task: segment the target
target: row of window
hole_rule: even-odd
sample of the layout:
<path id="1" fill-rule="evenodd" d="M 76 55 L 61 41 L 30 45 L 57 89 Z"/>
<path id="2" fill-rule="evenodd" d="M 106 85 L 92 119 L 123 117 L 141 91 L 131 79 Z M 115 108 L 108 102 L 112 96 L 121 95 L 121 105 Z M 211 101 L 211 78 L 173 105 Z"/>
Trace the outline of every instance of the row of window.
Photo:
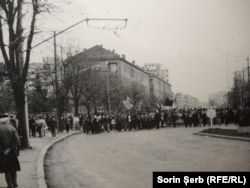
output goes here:
<path id="1" fill-rule="evenodd" d="M 143 72 L 137 69 L 132 66 L 129 65 L 125 63 L 122 64 L 123 72 L 127 74 L 136 80 L 148 80 L 149 78 L 149 76 Z"/>

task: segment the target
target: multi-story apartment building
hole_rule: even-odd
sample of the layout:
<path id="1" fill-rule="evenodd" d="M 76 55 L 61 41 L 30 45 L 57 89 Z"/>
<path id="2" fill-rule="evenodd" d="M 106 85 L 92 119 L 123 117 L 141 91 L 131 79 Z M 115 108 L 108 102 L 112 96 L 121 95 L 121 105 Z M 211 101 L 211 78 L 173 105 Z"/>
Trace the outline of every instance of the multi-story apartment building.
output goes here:
<path id="1" fill-rule="evenodd" d="M 250 106 L 250 84 L 248 76 L 248 67 L 246 67 L 242 69 L 244 70 L 239 71 L 239 70 L 234 72 L 233 85 L 232 89 L 231 90 L 228 94 L 228 103 L 229 107 L 233 107 L 236 108 Z"/>
<path id="2" fill-rule="evenodd" d="M 196 98 L 187 94 L 180 93 L 176 93 L 175 98 L 175 104 L 176 108 L 182 109 L 191 108 L 196 108 L 200 106 L 199 100 Z"/>
<path id="3" fill-rule="evenodd" d="M 146 65 L 145 63 L 143 68 L 152 74 L 156 75 L 158 77 L 163 80 L 167 82 L 169 82 L 169 73 L 168 69 L 165 64 L 155 63 L 147 63 Z"/>
<path id="4" fill-rule="evenodd" d="M 134 82 L 143 86 L 147 96 L 149 96 L 150 87 L 149 82 L 149 74 L 142 69 L 140 67 L 136 66 L 134 61 L 131 63 L 126 60 L 124 56 L 119 60 L 117 62 L 118 72 L 117 70 L 118 75 L 120 75 L 122 81 L 122 85 L 131 86 Z"/>
<path id="5" fill-rule="evenodd" d="M 169 83 L 158 76 L 147 71 L 143 68 L 141 68 L 135 64 L 135 61 L 129 62 L 124 55 L 119 55 L 113 50 L 108 50 L 103 48 L 102 45 L 97 45 L 93 47 L 75 55 L 71 57 L 68 61 L 75 63 L 81 64 L 81 69 L 86 70 L 91 68 L 92 69 L 103 71 L 109 71 L 116 74 L 116 80 L 120 80 L 120 85 L 125 87 L 130 88 L 135 85 L 140 86 L 140 92 L 149 99 L 154 99 L 154 101 L 148 101 L 148 103 L 154 102 L 156 106 L 161 101 L 163 105 L 166 98 L 171 96 L 171 86 Z"/>
<path id="6" fill-rule="evenodd" d="M 167 82 L 161 79 L 155 75 L 154 74 L 150 74 L 150 95 L 153 99 L 151 100 L 157 99 L 157 100 L 153 102 L 157 102 L 159 104 L 164 104 L 165 99 L 167 98 L 171 99 L 171 85 Z"/>

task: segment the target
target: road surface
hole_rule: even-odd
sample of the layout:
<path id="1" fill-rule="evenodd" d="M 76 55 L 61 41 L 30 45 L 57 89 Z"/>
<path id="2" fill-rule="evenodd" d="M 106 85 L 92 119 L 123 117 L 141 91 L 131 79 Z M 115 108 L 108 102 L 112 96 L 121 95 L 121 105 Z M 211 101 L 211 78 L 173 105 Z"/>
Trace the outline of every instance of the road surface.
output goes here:
<path id="1" fill-rule="evenodd" d="M 50 188 L 77 188 L 81 187 L 88 188 L 151 188 L 152 186 L 152 171 L 250 171 L 250 142 L 215 138 L 195 135 L 191 134 L 205 128 L 188 128 L 180 127 L 178 128 L 167 128 L 127 132 L 117 132 L 105 133 L 94 135 L 88 135 L 82 134 L 71 137 L 64 141 L 54 146 L 49 152 L 45 161 L 46 175 Z"/>

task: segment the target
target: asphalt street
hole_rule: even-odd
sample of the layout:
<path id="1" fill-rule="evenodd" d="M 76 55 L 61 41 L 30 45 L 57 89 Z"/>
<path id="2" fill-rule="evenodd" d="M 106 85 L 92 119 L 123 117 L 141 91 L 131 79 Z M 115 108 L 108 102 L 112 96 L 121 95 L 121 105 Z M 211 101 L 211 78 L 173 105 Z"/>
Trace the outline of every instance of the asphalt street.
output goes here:
<path id="1" fill-rule="evenodd" d="M 99 188 L 129 188 L 133 187 L 140 188 L 152 188 L 152 171 L 250 171 L 250 142 L 207 137 L 192 134 L 205 128 L 188 128 L 180 127 L 178 128 L 167 128 L 127 132 L 115 132 L 90 135 L 81 134 L 68 138 L 62 142 L 55 145 L 48 153 L 46 157 L 45 164 L 47 181 L 50 188 L 66 188 L 70 187 Z"/>

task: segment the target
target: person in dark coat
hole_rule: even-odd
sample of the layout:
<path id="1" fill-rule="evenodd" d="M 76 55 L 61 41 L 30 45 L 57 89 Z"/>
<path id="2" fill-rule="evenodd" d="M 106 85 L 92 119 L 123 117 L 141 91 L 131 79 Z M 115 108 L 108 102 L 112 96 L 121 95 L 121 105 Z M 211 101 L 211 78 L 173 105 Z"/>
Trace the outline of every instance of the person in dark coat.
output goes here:
<path id="1" fill-rule="evenodd" d="M 176 127 L 176 123 L 177 119 L 178 119 L 177 114 L 175 110 L 173 110 L 171 114 L 171 121 L 173 125 L 173 127 L 177 128 Z"/>
<path id="2" fill-rule="evenodd" d="M 159 129 L 160 123 L 160 115 L 158 111 L 157 110 L 154 116 L 155 125 L 157 129 Z"/>
<path id="3" fill-rule="evenodd" d="M 72 120 L 68 117 L 65 117 L 64 120 L 65 128 L 67 133 L 69 133 L 70 125 L 70 120 Z"/>
<path id="4" fill-rule="evenodd" d="M 182 118 L 184 122 L 185 127 L 187 128 L 188 126 L 188 112 L 184 111 L 182 117 Z"/>
<path id="5" fill-rule="evenodd" d="M 12 115 L 10 115 L 10 122 L 14 128 L 18 131 L 18 123 L 14 116 Z"/>
<path id="6" fill-rule="evenodd" d="M 203 111 L 201 116 L 202 120 L 203 127 L 204 126 L 208 125 L 207 124 L 207 122 L 208 118 L 206 113 L 204 112 L 206 111 Z"/>
<path id="7" fill-rule="evenodd" d="M 50 123 L 50 127 L 51 133 L 53 137 L 56 137 L 56 134 L 57 122 L 55 118 L 56 117 L 51 117 Z"/>
<path id="8" fill-rule="evenodd" d="M 18 158 L 18 148 L 20 145 L 20 140 L 16 129 L 12 126 L 8 117 L 8 115 L 4 114 L 0 114 L 0 173 L 5 173 L 5 177 L 8 188 L 18 187 L 17 182 L 17 171 L 21 171 L 20 164 Z"/>
<path id="9" fill-rule="evenodd" d="M 31 117 L 29 120 L 29 125 L 31 132 L 32 137 L 36 137 L 36 125 L 34 117 Z"/>
<path id="10" fill-rule="evenodd" d="M 192 116 L 192 120 L 194 127 L 198 127 L 199 121 L 198 117 L 198 113 L 195 109 Z"/>
<path id="11" fill-rule="evenodd" d="M 86 134 L 90 134 L 91 132 L 91 118 L 89 117 L 87 117 L 85 121 L 84 127 L 85 125 Z"/>

